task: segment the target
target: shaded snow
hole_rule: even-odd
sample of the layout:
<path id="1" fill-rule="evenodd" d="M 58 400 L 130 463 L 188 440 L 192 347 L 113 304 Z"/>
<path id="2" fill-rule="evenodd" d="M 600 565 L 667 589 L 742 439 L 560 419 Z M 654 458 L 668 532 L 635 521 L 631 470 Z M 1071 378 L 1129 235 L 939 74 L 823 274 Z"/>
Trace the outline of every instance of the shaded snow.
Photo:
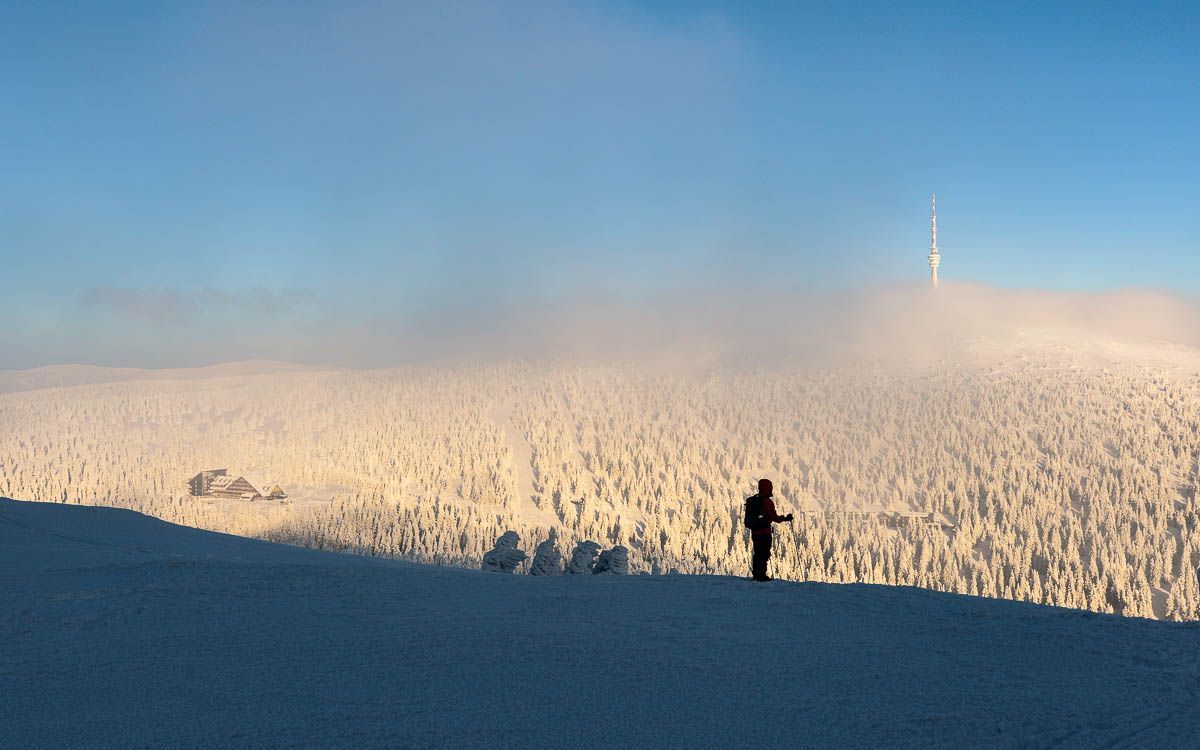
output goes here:
<path id="1" fill-rule="evenodd" d="M 1200 728 L 1198 627 L 900 588 L 781 583 L 758 585 L 722 576 L 489 576 L 481 572 L 327 554 L 187 529 L 121 510 L 0 501 L 0 747 L 147 746 L 440 747 L 1005 746 L 1190 746 Z"/>

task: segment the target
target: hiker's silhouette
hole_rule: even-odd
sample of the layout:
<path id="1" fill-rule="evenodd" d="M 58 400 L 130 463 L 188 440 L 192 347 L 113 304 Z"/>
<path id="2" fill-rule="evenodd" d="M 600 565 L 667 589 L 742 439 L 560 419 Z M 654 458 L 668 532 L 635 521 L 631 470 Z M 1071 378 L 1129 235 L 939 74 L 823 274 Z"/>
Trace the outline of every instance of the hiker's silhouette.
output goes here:
<path id="1" fill-rule="evenodd" d="M 759 493 L 745 500 L 745 525 L 750 528 L 753 547 L 752 566 L 752 576 L 755 581 L 769 581 L 773 579 L 767 575 L 767 565 L 771 555 L 772 537 L 772 523 L 793 521 L 793 514 L 782 516 L 778 515 L 772 498 L 773 486 L 769 479 L 760 479 L 758 486 Z"/>

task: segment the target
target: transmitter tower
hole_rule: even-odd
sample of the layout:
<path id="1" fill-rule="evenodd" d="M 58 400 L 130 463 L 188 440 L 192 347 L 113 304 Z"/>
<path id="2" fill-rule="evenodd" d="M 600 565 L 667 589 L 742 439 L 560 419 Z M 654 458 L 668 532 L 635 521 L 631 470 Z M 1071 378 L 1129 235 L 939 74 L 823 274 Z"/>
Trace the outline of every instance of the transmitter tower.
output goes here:
<path id="1" fill-rule="evenodd" d="M 930 269 L 931 277 L 931 286 L 936 288 L 938 284 L 938 268 L 940 264 L 940 254 L 937 243 L 936 202 L 936 196 L 935 193 L 932 197 L 931 232 L 931 248 L 928 257 L 928 262 Z"/>

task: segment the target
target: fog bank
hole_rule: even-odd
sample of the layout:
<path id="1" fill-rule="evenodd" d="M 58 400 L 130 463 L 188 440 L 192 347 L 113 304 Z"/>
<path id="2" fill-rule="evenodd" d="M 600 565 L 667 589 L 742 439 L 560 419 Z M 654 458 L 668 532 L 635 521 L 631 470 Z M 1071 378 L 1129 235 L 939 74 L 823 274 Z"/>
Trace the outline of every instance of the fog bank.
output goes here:
<path id="1" fill-rule="evenodd" d="M 490 316 L 431 319 L 376 336 L 386 342 L 383 350 L 395 363 L 520 358 L 560 358 L 584 363 L 633 362 L 689 368 L 735 364 L 822 366 L 865 360 L 924 362 L 931 358 L 952 357 L 966 346 L 982 342 L 1017 347 L 1024 338 L 1052 339 L 1063 344 L 1109 342 L 1130 344 L 1169 343 L 1189 347 L 1200 347 L 1200 302 L 1152 290 L 1123 290 L 1099 293 L 1004 289 L 975 284 L 944 284 L 935 290 L 924 285 L 892 286 L 841 292 L 765 289 L 758 293 L 742 289 L 698 292 L 635 302 L 581 300 L 540 308 L 509 308 Z M 352 346 L 343 353 L 346 360 L 354 360 L 362 353 Z"/>
<path id="2" fill-rule="evenodd" d="M 217 320 L 144 323 L 135 335 L 115 335 L 99 313 L 92 316 L 95 334 L 73 344 L 49 338 L 30 348 L 31 332 L 7 331 L 11 344 L 0 366 L 14 369 L 47 364 L 87 364 L 114 367 L 178 368 L 263 359 L 322 366 L 369 367 L 549 359 L 594 364 L 631 362 L 687 370 L 736 364 L 817 367 L 864 360 L 917 363 L 950 356 L 982 342 L 1012 349 L 1033 336 L 1068 345 L 1110 342 L 1126 344 L 1166 343 L 1200 348 L 1200 303 L 1194 298 L 1152 290 L 1073 292 L 997 288 L 979 284 L 945 283 L 935 290 L 923 284 L 825 292 L 775 286 L 700 289 L 641 299 L 619 299 L 603 294 L 514 303 L 480 302 L 455 297 L 410 313 L 353 320 L 317 300 L 293 316 L 288 305 L 279 304 L 268 321 L 234 316 Z"/>

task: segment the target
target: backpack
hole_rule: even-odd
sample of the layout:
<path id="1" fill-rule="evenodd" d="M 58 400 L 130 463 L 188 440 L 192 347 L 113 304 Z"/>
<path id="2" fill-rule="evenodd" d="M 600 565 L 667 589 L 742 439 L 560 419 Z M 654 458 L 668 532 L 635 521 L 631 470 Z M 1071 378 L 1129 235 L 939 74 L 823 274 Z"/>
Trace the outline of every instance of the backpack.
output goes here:
<path id="1" fill-rule="evenodd" d="M 758 495 L 746 498 L 744 510 L 744 525 L 749 529 L 754 530 L 770 526 L 770 520 L 765 517 L 762 511 L 762 498 Z"/>

